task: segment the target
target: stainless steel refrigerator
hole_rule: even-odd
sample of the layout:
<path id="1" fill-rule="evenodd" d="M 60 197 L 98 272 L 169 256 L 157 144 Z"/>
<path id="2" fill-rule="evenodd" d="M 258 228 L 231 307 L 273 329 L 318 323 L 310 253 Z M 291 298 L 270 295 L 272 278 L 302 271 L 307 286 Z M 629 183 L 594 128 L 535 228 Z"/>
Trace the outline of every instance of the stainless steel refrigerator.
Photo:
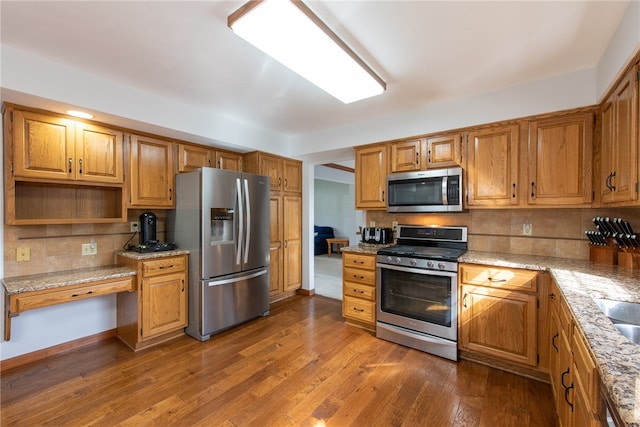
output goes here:
<path id="1" fill-rule="evenodd" d="M 201 341 L 209 340 L 210 335 L 254 318 L 269 315 L 269 229 L 270 206 L 269 202 L 270 186 L 269 177 L 211 168 L 202 168 L 189 173 L 177 174 L 176 179 L 176 208 L 167 215 L 167 240 L 177 243 L 178 248 L 190 250 L 189 261 L 189 322 L 186 333 Z"/>

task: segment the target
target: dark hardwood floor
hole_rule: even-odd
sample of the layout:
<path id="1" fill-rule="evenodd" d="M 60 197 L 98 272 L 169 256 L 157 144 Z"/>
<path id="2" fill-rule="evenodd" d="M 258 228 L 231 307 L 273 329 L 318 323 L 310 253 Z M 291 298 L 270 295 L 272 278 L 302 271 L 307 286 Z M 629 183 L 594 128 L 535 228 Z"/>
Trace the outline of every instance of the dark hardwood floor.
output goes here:
<path id="1" fill-rule="evenodd" d="M 116 339 L 111 339 L 7 371 L 1 378 L 1 426 L 69 425 L 248 426 L 518 426 L 555 426 L 556 420 L 549 385 L 468 361 L 452 362 L 375 338 L 372 334 L 344 324 L 341 315 L 341 302 L 319 296 L 297 296 L 272 305 L 271 315 L 224 332 L 203 343 L 186 336 L 135 354 Z"/>

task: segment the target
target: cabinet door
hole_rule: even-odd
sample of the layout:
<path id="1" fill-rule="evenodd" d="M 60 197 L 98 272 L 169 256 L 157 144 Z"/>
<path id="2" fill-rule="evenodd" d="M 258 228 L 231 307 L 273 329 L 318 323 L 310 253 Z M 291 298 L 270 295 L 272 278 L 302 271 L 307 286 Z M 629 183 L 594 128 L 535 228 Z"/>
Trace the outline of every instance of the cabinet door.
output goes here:
<path id="1" fill-rule="evenodd" d="M 592 158 L 594 117 L 592 113 L 587 113 L 558 118 L 553 118 L 531 122 L 529 128 L 530 135 L 528 155 L 528 172 L 527 191 L 529 204 L 552 204 L 573 205 L 590 204 L 592 200 Z"/>
<path id="2" fill-rule="evenodd" d="M 178 172 L 187 172 L 192 171 L 198 168 L 211 166 L 211 150 L 205 148 L 183 144 L 178 144 Z"/>
<path id="3" fill-rule="evenodd" d="M 601 114 L 602 121 L 601 170 L 600 184 L 601 188 L 601 199 L 603 203 L 638 201 L 638 194 L 636 186 L 638 181 L 638 128 L 640 120 L 638 110 L 638 82 L 635 77 L 638 71 L 637 64 L 623 79 L 604 103 Z"/>
<path id="4" fill-rule="evenodd" d="M 74 151 L 74 122 L 70 120 L 26 111 L 13 111 L 13 128 L 14 134 L 13 147 L 14 177 L 73 180 L 75 176 Z"/>
<path id="5" fill-rule="evenodd" d="M 461 142 L 459 134 L 453 134 L 449 135 L 426 138 L 427 162 L 427 168 L 452 167 L 461 165 Z"/>
<path id="6" fill-rule="evenodd" d="M 187 298 L 186 297 L 186 274 L 183 272 L 152 277 L 143 279 L 142 290 L 142 334 L 143 339 L 148 338 L 186 326 L 187 322 L 186 309 Z"/>
<path id="7" fill-rule="evenodd" d="M 517 205 L 518 201 L 517 185 L 518 169 L 519 125 L 513 125 L 470 132 L 468 136 L 468 157 L 467 184 L 468 198 L 467 203 L 469 207 L 493 207 Z"/>
<path id="8" fill-rule="evenodd" d="M 283 172 L 284 176 L 283 181 L 283 191 L 289 192 L 302 193 L 302 166 L 301 162 L 292 160 L 283 160 Z"/>
<path id="9" fill-rule="evenodd" d="M 423 140 L 418 139 L 394 143 L 391 146 L 391 171 L 396 172 L 417 171 L 422 169 Z"/>
<path id="10" fill-rule="evenodd" d="M 112 129 L 79 122 L 75 124 L 75 162 L 76 180 L 120 184 L 124 183 L 123 160 L 123 133 Z"/>
<path id="11" fill-rule="evenodd" d="M 283 267 L 284 273 L 284 292 L 297 289 L 301 287 L 302 276 L 301 267 L 302 260 L 301 245 L 302 241 L 301 236 L 302 202 L 302 198 L 298 196 L 283 196 L 283 227 L 284 249 L 284 263 Z"/>
<path id="12" fill-rule="evenodd" d="M 463 348 L 531 366 L 537 366 L 537 295 L 468 285 L 462 285 L 461 290 L 461 322 L 460 326 L 461 344 Z"/>
<path id="13" fill-rule="evenodd" d="M 282 236 L 283 230 L 282 221 L 283 223 L 282 196 L 272 195 L 270 198 L 270 296 L 272 297 L 283 292 L 284 288 L 283 265 L 283 245 Z"/>
<path id="14" fill-rule="evenodd" d="M 270 177 L 270 187 L 271 191 L 278 191 L 282 190 L 284 185 L 282 177 L 282 163 L 281 159 L 262 154 L 261 154 L 259 158 L 259 169 L 261 175 L 265 175 Z"/>
<path id="15" fill-rule="evenodd" d="M 386 209 L 386 201 L 385 197 L 386 185 L 386 177 L 388 169 L 387 149 L 386 145 L 372 147 L 359 149 L 356 150 L 356 166 L 355 170 L 356 190 L 356 209 Z"/>
<path id="16" fill-rule="evenodd" d="M 130 160 L 130 174 L 131 178 L 130 189 L 130 206 L 135 207 L 173 207 L 175 198 L 173 193 L 175 179 L 173 165 L 173 144 L 168 141 L 132 135 L 131 139 Z"/>
<path id="17" fill-rule="evenodd" d="M 236 171 L 242 171 L 242 156 L 236 154 L 218 151 L 215 151 L 215 167 L 221 169 Z"/>

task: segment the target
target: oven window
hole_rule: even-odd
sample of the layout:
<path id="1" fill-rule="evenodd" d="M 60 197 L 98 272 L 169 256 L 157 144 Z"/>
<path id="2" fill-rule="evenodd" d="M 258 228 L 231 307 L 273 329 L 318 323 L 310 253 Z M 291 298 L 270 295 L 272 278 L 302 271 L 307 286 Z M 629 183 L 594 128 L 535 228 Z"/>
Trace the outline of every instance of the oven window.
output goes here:
<path id="1" fill-rule="evenodd" d="M 403 316 L 451 328 L 452 317 L 451 298 L 453 278 L 448 276 L 438 276 L 426 274 L 418 274 L 381 268 L 381 310 L 385 312 Z"/>

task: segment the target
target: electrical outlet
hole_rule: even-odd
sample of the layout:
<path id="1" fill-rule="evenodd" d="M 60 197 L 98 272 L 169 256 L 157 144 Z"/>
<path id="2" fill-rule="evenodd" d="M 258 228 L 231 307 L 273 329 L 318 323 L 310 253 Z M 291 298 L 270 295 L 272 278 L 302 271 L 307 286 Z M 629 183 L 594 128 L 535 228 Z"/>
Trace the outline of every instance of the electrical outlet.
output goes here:
<path id="1" fill-rule="evenodd" d="M 139 223 L 136 221 L 131 221 L 130 224 L 130 232 L 138 232 L 139 230 Z"/>
<path id="2" fill-rule="evenodd" d="M 399 221 L 392 221 L 392 227 L 393 231 L 396 231 L 397 230 L 398 222 Z"/>
<path id="3" fill-rule="evenodd" d="M 374 221 L 370 221 L 369 223 L 369 227 L 375 227 L 376 222 Z"/>
<path id="4" fill-rule="evenodd" d="M 82 254 L 83 256 L 88 255 L 93 255 L 97 254 L 97 243 L 93 242 L 93 243 L 82 244 Z"/>
<path id="5" fill-rule="evenodd" d="M 532 224 L 528 223 L 524 223 L 523 226 L 522 231 L 522 235 L 531 236 L 532 234 Z"/>
<path id="6" fill-rule="evenodd" d="M 30 248 L 28 247 L 18 247 L 16 253 L 16 261 L 21 262 L 30 260 Z"/>

